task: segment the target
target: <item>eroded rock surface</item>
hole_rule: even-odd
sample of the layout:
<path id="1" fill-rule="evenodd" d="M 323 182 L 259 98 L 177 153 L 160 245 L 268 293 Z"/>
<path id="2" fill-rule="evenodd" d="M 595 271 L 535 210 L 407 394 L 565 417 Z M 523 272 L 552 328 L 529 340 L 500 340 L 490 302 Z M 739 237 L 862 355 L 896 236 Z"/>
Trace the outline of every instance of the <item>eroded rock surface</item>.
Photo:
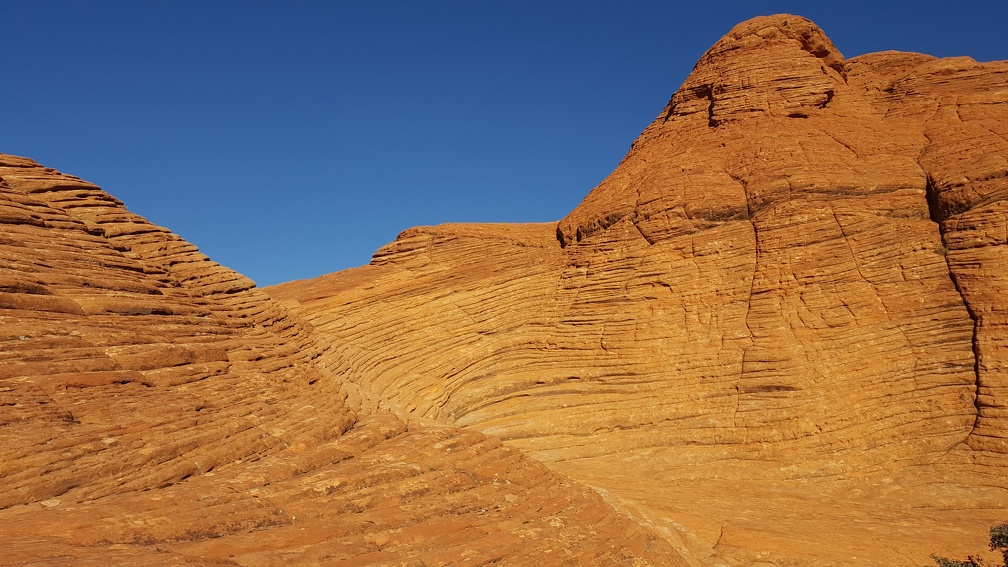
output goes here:
<path id="1" fill-rule="evenodd" d="M 451 225 L 411 229 L 376 254 L 370 266 L 272 288 L 268 292 L 313 325 L 332 345 L 318 359 L 357 388 L 363 407 L 388 409 L 404 419 L 417 416 L 489 434 L 606 495 L 608 501 L 673 544 L 695 565 L 922 565 L 931 553 L 963 556 L 985 547 L 989 525 L 1008 520 L 1008 63 L 888 52 L 846 59 L 815 25 L 801 17 L 781 15 L 745 21 L 716 43 L 611 175 L 560 223 L 529 225 Z"/>
<path id="2" fill-rule="evenodd" d="M 479 432 L 437 422 L 397 416 L 361 394 L 360 387 L 334 369 L 336 357 L 327 339 L 241 276 L 213 262 L 181 238 L 127 211 L 122 203 L 91 184 L 24 159 L 0 154 L 0 532 L 2 565 L 291 565 L 481 565 L 501 562 L 524 565 L 686 565 L 665 539 L 613 509 L 599 494 Z"/>

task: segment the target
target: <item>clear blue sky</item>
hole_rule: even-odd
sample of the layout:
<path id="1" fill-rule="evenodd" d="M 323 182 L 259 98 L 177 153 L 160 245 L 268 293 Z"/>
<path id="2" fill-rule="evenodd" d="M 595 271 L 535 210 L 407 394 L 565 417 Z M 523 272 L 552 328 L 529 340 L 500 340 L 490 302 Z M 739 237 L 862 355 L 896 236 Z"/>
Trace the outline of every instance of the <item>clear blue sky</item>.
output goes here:
<path id="1" fill-rule="evenodd" d="M 267 285 L 366 264 L 374 251 L 410 226 L 454 222 L 558 221 L 616 166 L 634 138 L 660 111 L 703 52 L 734 25 L 755 15 L 787 12 L 807 16 L 821 26 L 846 57 L 887 49 L 923 52 L 939 56 L 968 55 L 980 60 L 1008 59 L 1008 2 L 707 2 L 368 1 L 346 2 L 0 1 L 0 152 L 22 155 L 99 184 L 134 211 L 190 240 L 215 260 Z"/>

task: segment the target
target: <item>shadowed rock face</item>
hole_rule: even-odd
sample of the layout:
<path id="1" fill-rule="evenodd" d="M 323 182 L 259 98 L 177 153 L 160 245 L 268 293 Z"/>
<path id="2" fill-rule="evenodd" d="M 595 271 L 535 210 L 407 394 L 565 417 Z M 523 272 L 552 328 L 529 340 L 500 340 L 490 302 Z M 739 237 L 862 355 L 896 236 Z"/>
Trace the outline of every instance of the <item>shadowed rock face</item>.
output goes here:
<path id="1" fill-rule="evenodd" d="M 387 408 L 404 418 L 419 416 L 489 434 L 606 495 L 610 502 L 675 545 L 692 564 L 921 565 L 931 553 L 964 555 L 985 547 L 988 526 L 1008 519 L 1008 126 L 1008 63 L 890 52 L 845 59 L 818 27 L 803 18 L 779 14 L 742 23 L 716 43 L 611 175 L 559 223 L 528 225 L 449 225 L 411 229 L 376 253 L 370 266 L 272 288 L 268 292 L 311 323 L 333 346 L 320 358 L 358 387 L 364 408 Z"/>
<path id="2" fill-rule="evenodd" d="M 931 553 L 964 556 L 984 547 L 990 524 L 1008 520 L 1008 160 L 1008 65 L 889 52 L 845 60 L 820 29 L 800 17 L 782 15 L 745 21 L 714 45 L 612 174 L 559 223 L 412 228 L 375 254 L 372 265 L 266 290 L 207 259 L 183 239 L 140 218 L 95 186 L 21 158 L 0 155 L 0 529 L 5 548 L 0 564 L 68 564 L 597 565 L 922 565 Z"/>

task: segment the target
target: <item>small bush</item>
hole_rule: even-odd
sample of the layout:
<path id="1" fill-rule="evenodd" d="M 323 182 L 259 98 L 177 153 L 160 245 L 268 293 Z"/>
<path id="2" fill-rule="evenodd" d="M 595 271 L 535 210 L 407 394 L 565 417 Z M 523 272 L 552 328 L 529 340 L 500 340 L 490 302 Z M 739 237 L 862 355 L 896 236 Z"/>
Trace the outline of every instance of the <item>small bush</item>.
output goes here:
<path id="1" fill-rule="evenodd" d="M 956 560 L 933 555 L 931 556 L 938 567 L 1008 567 L 1008 523 L 993 525 L 990 530 L 990 541 L 989 546 L 992 551 L 1000 551 L 1004 561 L 1002 566 L 990 565 L 986 565 L 982 560 L 975 556 L 971 555 L 965 560 Z"/>
<path id="2" fill-rule="evenodd" d="M 983 567 L 982 562 L 971 555 L 967 560 L 956 560 L 938 556 L 932 555 L 932 559 L 934 560 L 938 567 Z"/>
<path id="3" fill-rule="evenodd" d="M 1001 524 L 990 527 L 990 550 L 999 550 L 1002 554 L 1005 567 L 1008 567 L 1008 524 Z"/>

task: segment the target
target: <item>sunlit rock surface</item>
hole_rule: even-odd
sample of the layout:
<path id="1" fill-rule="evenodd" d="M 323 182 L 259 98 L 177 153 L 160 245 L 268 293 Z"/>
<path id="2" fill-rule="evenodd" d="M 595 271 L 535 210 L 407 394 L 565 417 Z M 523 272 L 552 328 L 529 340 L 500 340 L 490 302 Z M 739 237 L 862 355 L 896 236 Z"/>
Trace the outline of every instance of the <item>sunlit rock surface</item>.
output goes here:
<path id="1" fill-rule="evenodd" d="M 370 266 L 261 290 L 166 229 L 154 226 L 90 183 L 12 155 L 0 158 L 0 565 L 730 565 L 925 565 L 931 553 L 961 557 L 985 548 L 989 525 L 1008 520 L 1008 63 L 888 52 L 846 59 L 815 24 L 785 15 L 745 21 L 712 47 L 609 178 L 558 223 L 412 228 L 376 253 Z"/>
<path id="2" fill-rule="evenodd" d="M 656 531 L 693 565 L 923 565 L 931 554 L 963 556 L 985 548 L 991 523 L 1008 521 L 1008 63 L 886 52 L 846 60 L 817 26 L 802 18 L 782 15 L 745 21 L 713 46 L 612 174 L 560 223 L 525 225 L 450 225 L 409 229 L 375 254 L 371 265 L 267 290 L 332 345 L 318 357 L 322 366 L 354 387 L 362 408 L 437 421 L 488 434 L 597 491 L 628 517 Z"/>
<path id="3" fill-rule="evenodd" d="M 2 565 L 409 565 L 486 564 L 685 565 L 666 539 L 614 510 L 598 493 L 551 470 L 495 438 L 449 424 L 402 417 L 371 404 L 357 385 L 333 369 L 334 352 L 328 340 L 241 276 L 209 260 L 183 239 L 128 212 L 119 201 L 91 184 L 23 159 L 0 154 L 0 532 Z"/>

